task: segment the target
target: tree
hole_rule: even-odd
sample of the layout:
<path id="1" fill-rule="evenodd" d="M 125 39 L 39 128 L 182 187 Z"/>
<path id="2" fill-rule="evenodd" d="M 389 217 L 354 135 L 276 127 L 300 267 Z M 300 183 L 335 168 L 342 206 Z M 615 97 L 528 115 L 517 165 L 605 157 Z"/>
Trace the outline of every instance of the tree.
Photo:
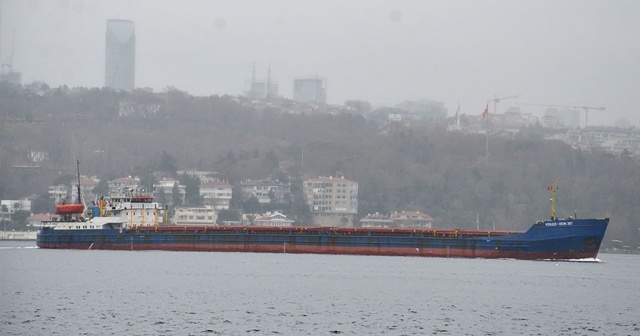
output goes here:
<path id="1" fill-rule="evenodd" d="M 159 188 L 159 190 L 156 197 L 157 197 L 157 199 L 158 203 L 163 204 L 167 204 L 168 202 L 166 195 L 163 188 Z"/>
<path id="2" fill-rule="evenodd" d="M 244 213 L 253 214 L 260 213 L 262 212 L 261 205 L 257 197 L 253 196 L 249 198 L 243 202 L 243 209 Z"/>
<path id="3" fill-rule="evenodd" d="M 279 162 L 278 158 L 276 154 L 273 150 L 270 150 L 266 155 L 263 163 L 265 168 L 271 170 L 277 170 L 279 167 Z"/>
<path id="4" fill-rule="evenodd" d="M 174 207 L 181 205 L 182 205 L 182 199 L 179 190 L 178 182 L 175 182 L 173 187 L 172 190 L 172 203 Z"/>
<path id="5" fill-rule="evenodd" d="M 355 112 L 361 115 L 365 115 L 369 113 L 370 112 L 372 108 L 370 103 L 366 101 L 356 100 L 349 100 L 345 102 L 345 106 L 352 109 Z"/>
<path id="6" fill-rule="evenodd" d="M 26 219 L 32 214 L 28 211 L 24 210 L 18 210 L 13 213 L 11 217 L 13 224 L 13 228 L 16 229 L 22 229 L 26 227 Z"/>
<path id="7" fill-rule="evenodd" d="M 35 213 L 47 213 L 51 212 L 51 209 L 53 209 L 54 205 L 51 199 L 48 194 L 45 193 L 37 197 L 32 203 L 31 210 Z"/>
<path id="8" fill-rule="evenodd" d="M 225 222 L 241 221 L 240 220 L 241 217 L 240 214 L 237 210 L 231 210 L 223 209 L 218 212 L 217 224 L 222 224 Z"/>
<path id="9" fill-rule="evenodd" d="M 180 177 L 180 183 L 185 185 L 185 193 L 186 204 L 193 206 L 198 206 L 202 205 L 202 199 L 200 195 L 199 187 L 200 183 L 200 179 L 197 177 L 193 177 L 183 173 Z"/>
<path id="10" fill-rule="evenodd" d="M 159 169 L 162 171 L 171 173 L 173 175 L 175 174 L 178 168 L 177 161 L 177 159 L 166 151 L 163 150 L 161 156 L 159 165 Z"/>
<path id="11" fill-rule="evenodd" d="M 107 179 L 103 178 L 101 178 L 98 184 L 93 188 L 92 193 L 95 195 L 101 195 L 103 196 L 108 194 L 108 184 Z"/>

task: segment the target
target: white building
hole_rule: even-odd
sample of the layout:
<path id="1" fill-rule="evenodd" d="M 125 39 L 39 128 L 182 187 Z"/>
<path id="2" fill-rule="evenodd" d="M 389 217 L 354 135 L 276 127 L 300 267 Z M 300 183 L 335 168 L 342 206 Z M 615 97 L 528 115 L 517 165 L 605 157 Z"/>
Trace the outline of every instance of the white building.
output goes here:
<path id="1" fill-rule="evenodd" d="M 13 214 L 17 211 L 31 211 L 31 201 L 29 200 L 1 200 L 0 203 L 0 207 L 4 209 L 6 206 L 7 211 L 9 214 Z"/>
<path id="2" fill-rule="evenodd" d="M 348 227 L 353 226 L 354 219 L 358 211 L 358 183 L 339 177 L 319 177 L 304 181 L 303 188 L 306 203 L 309 207 L 313 217 L 313 224 L 320 226 L 335 226 Z"/>
<path id="3" fill-rule="evenodd" d="M 289 201 L 291 196 L 291 189 L 289 184 L 271 180 L 248 180 L 239 184 L 241 194 L 243 201 L 252 197 L 257 197 L 260 204 L 268 204 L 273 200 L 274 203 L 285 203 Z"/>
<path id="4" fill-rule="evenodd" d="M 186 185 L 180 185 L 178 180 L 170 178 L 163 178 L 156 184 L 154 184 L 154 195 L 156 199 L 160 199 L 162 194 L 164 198 L 163 203 L 170 205 L 174 205 L 174 189 L 176 189 L 178 193 L 177 197 L 179 200 L 179 204 L 184 204 L 186 197 Z"/>
<path id="5" fill-rule="evenodd" d="M 137 177 L 132 177 L 128 176 L 130 177 L 125 177 L 116 179 L 108 182 L 109 195 L 122 195 L 129 194 L 133 191 L 138 190 L 140 185 L 140 179 Z"/>
<path id="6" fill-rule="evenodd" d="M 301 77 L 294 79 L 294 85 L 293 100 L 298 102 L 305 103 L 313 102 L 317 103 L 326 104 L 327 100 L 327 81 L 325 77 L 311 76 L 306 77 Z"/>
<path id="7" fill-rule="evenodd" d="M 59 204 L 63 202 L 65 200 L 69 200 L 69 186 L 61 184 L 59 185 L 53 185 L 48 187 L 48 194 L 50 195 L 49 198 L 53 199 L 55 204 Z"/>
<path id="8" fill-rule="evenodd" d="M 259 226 L 266 226 L 285 227 L 289 227 L 293 226 L 294 221 L 289 219 L 284 215 L 278 212 L 268 212 L 265 214 L 257 216 L 253 219 L 254 225 Z"/>
<path id="9" fill-rule="evenodd" d="M 211 181 L 211 182 L 200 184 L 200 195 L 202 199 L 204 204 L 213 206 L 217 210 L 229 210 L 230 202 L 232 198 L 232 192 L 233 186 L 225 182 L 219 181 Z"/>
<path id="10" fill-rule="evenodd" d="M 178 207 L 175 209 L 174 220 L 175 225 L 215 225 L 218 217 L 217 213 L 212 206 L 206 206 L 202 207 Z"/>

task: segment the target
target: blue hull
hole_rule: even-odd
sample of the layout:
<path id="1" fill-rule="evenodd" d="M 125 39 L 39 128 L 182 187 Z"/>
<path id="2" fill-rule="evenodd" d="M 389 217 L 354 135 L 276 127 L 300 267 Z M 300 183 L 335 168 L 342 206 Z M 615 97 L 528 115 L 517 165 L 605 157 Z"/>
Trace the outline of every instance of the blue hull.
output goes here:
<path id="1" fill-rule="evenodd" d="M 174 226 L 146 227 L 123 231 L 112 229 L 90 230 L 65 230 L 43 229 L 37 235 L 37 245 L 42 248 L 82 249 L 196 251 L 299 253 L 415 256 L 483 258 L 548 259 L 553 260 L 595 258 L 605 233 L 609 219 L 579 219 L 563 221 L 548 221 L 536 223 L 527 232 L 498 232 L 471 230 L 344 228 L 308 227 L 275 228 L 271 227 L 178 227 Z"/>

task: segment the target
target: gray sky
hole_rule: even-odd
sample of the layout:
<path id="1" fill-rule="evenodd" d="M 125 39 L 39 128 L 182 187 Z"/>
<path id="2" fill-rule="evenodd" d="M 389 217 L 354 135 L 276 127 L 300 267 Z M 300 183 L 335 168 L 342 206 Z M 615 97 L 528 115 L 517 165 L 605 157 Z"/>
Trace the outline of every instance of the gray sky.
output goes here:
<path id="1" fill-rule="evenodd" d="M 329 103 L 340 104 L 352 98 L 390 106 L 405 100 L 428 99 L 444 102 L 452 116 L 459 101 L 461 113 L 480 114 L 489 98 L 521 95 L 518 99 L 505 100 L 498 105 L 498 113 L 517 103 L 605 106 L 607 110 L 590 112 L 590 124 L 611 124 L 623 118 L 640 127 L 640 1 L 478 1 L 294 0 L 172 1 L 164 0 L 116 1 L 78 0 L 0 0 L 1 32 L 0 59 L 4 62 L 11 52 L 11 37 L 15 29 L 14 69 L 23 73 L 23 84 L 41 80 L 51 85 L 99 87 L 104 84 L 104 52 L 106 20 L 116 18 L 133 20 L 136 25 L 136 86 L 152 88 L 158 92 L 170 85 L 195 95 L 226 94 L 237 95 L 244 91 L 255 61 L 257 79 L 266 79 L 269 62 L 273 80 L 278 82 L 280 95 L 291 99 L 293 77 L 317 74 L 327 78 Z M 523 111 L 541 115 L 544 109 L 522 106 Z"/>

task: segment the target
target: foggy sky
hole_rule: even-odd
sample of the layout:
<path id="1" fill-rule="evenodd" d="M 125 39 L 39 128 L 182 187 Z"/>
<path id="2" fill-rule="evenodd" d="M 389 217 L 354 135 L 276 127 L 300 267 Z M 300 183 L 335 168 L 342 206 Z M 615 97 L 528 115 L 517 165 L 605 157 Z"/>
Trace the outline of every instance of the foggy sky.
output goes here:
<path id="1" fill-rule="evenodd" d="M 405 100 L 427 99 L 444 102 L 451 117 L 459 101 L 461 113 L 479 115 L 491 97 L 521 95 L 519 99 L 505 100 L 498 105 L 498 113 L 517 103 L 605 106 L 608 110 L 590 112 L 590 125 L 611 124 L 623 118 L 640 127 L 640 1 L 400 1 L 312 0 L 248 1 L 194 1 L 0 0 L 0 59 L 4 62 L 11 53 L 11 41 L 14 30 L 13 69 L 23 73 L 23 84 L 41 80 L 52 86 L 102 87 L 104 83 L 105 33 L 107 19 L 130 19 L 136 23 L 136 86 L 161 91 L 170 86 L 198 95 L 226 94 L 237 95 L 245 91 L 255 61 L 257 79 L 266 79 L 270 63 L 272 80 L 279 82 L 279 95 L 292 99 L 292 81 L 297 76 L 316 75 L 328 78 L 328 103 L 341 104 L 350 99 L 366 100 L 375 105 L 392 106 Z M 521 106 L 523 111 L 541 115 L 544 109 Z"/>

